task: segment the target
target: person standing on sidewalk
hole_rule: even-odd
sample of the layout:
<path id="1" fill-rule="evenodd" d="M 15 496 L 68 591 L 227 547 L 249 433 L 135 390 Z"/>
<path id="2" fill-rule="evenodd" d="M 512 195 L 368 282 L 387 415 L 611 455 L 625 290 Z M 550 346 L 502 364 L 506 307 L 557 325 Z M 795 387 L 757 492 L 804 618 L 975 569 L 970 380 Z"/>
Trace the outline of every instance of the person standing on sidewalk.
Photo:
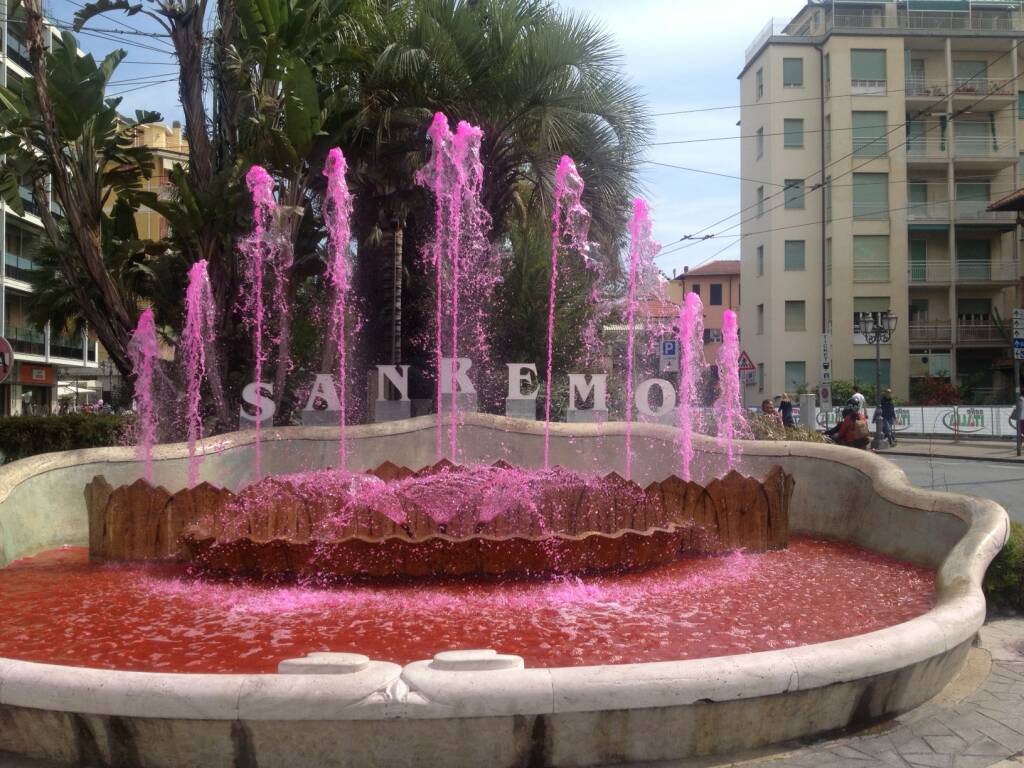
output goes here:
<path id="1" fill-rule="evenodd" d="M 888 387 L 884 392 L 880 400 L 879 408 L 882 421 L 883 435 L 888 442 L 891 448 L 896 445 L 894 428 L 896 417 L 893 399 L 892 398 L 892 390 Z"/>
<path id="2" fill-rule="evenodd" d="M 793 411 L 793 405 L 786 392 L 784 392 L 781 397 L 779 407 L 779 411 L 782 421 L 784 427 L 796 427 Z"/>

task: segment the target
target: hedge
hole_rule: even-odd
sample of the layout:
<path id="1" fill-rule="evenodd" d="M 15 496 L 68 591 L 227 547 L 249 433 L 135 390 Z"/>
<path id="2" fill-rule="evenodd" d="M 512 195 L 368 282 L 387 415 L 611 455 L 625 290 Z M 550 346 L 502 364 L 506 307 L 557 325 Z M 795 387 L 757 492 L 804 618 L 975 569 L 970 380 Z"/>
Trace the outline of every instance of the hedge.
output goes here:
<path id="1" fill-rule="evenodd" d="M 991 607 L 997 609 L 1009 609 L 1017 611 L 1024 611 L 1024 524 L 1012 520 L 1009 538 L 1006 544 L 989 566 L 984 581 L 984 590 Z"/>
<path id="2" fill-rule="evenodd" d="M 71 414 L 48 416 L 20 416 L 0 417 L 0 453 L 5 463 L 37 454 L 83 448 L 115 446 L 124 443 L 122 436 L 130 423 L 130 417 L 110 415 Z"/>

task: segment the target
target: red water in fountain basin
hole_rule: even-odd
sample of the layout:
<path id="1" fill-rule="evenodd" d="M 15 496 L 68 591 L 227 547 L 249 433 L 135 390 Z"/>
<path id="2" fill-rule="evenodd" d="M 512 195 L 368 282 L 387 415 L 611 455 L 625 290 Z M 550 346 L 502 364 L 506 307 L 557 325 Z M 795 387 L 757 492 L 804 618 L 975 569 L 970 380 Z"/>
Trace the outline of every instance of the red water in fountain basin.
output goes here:
<path id="1" fill-rule="evenodd" d="M 528 666 L 560 666 L 662 661 L 759 651 L 827 641 L 872 631 L 925 613 L 933 604 L 934 572 L 836 542 L 795 537 L 787 551 L 685 559 L 650 571 L 582 580 L 319 589 L 304 587 L 285 588 L 195 581 L 175 565 L 98 565 L 88 563 L 84 549 L 62 549 L 17 562 L 0 571 L 0 600 L 5 616 L 0 628 L 0 656 L 43 662 L 114 669 L 190 672 L 273 672 L 281 660 L 324 650 L 361 652 L 378 659 L 407 663 L 446 649 L 488 647 L 524 656 Z"/>

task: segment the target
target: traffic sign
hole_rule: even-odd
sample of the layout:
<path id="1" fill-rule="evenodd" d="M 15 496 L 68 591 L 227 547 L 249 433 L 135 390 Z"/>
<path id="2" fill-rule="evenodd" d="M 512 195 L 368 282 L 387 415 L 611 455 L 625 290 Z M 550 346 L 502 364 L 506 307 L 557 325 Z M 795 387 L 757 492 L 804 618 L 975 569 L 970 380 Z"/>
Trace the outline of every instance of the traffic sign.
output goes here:
<path id="1" fill-rule="evenodd" d="M 1014 338 L 1014 349 L 1024 349 L 1024 338 Z"/>
<path id="2" fill-rule="evenodd" d="M 1013 316 L 1014 320 L 1024 321 L 1024 308 L 1017 308 L 1013 310 Z"/>
<path id="3" fill-rule="evenodd" d="M 756 367 L 753 363 L 750 357 L 746 351 L 742 351 L 739 358 L 739 371 L 743 373 L 756 372 Z"/>
<path id="4" fill-rule="evenodd" d="M 679 354 L 679 342 L 675 339 L 663 339 L 660 343 L 660 350 L 659 371 L 662 373 L 674 373 L 680 371 Z"/>
<path id="5" fill-rule="evenodd" d="M 830 384 L 832 380 L 832 370 L 831 365 L 832 361 L 831 344 L 831 333 L 822 333 L 821 361 L 821 382 L 824 384 Z"/>

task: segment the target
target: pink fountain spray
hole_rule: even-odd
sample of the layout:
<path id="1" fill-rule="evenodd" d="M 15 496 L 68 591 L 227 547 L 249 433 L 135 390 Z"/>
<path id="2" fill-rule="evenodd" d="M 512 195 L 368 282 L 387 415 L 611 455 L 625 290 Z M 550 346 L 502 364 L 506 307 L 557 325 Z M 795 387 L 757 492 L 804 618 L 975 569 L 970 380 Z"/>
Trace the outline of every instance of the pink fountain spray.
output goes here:
<path id="1" fill-rule="evenodd" d="M 723 317 L 723 344 L 718 353 L 719 378 L 720 394 L 714 405 L 715 415 L 718 427 L 718 443 L 725 451 L 727 472 L 736 469 L 739 461 L 739 447 L 736 441 L 746 435 L 746 423 L 743 410 L 739 374 L 739 346 L 737 314 L 733 311 L 725 310 Z"/>
<path id="2" fill-rule="evenodd" d="M 339 422 L 339 467 L 344 470 L 347 465 L 346 422 L 347 417 L 346 336 L 347 305 L 351 284 L 351 273 L 349 259 L 349 247 L 351 238 L 350 221 L 352 210 L 352 201 L 345 179 L 347 168 L 345 157 L 340 149 L 334 147 L 328 154 L 324 175 L 327 179 L 324 214 L 328 235 L 328 250 L 330 258 L 327 275 L 334 292 L 332 322 L 336 339 L 340 407 Z"/>
<path id="3" fill-rule="evenodd" d="M 274 252 L 275 248 L 271 235 L 272 224 L 276 215 L 277 205 L 273 190 L 274 184 L 272 177 L 264 168 L 254 165 L 245 176 L 253 205 L 253 231 L 240 244 L 244 265 L 242 309 L 253 329 L 254 357 L 254 380 L 258 385 L 262 382 L 263 368 L 266 361 L 266 352 L 264 347 L 265 313 L 263 296 L 265 264 L 275 264 Z M 256 480 L 261 479 L 261 433 L 262 413 L 258 413 L 255 421 L 254 476 Z"/>
<path id="4" fill-rule="evenodd" d="M 555 173 L 550 285 L 549 290 L 549 308 L 547 332 L 545 399 L 544 468 L 550 468 L 550 433 L 556 291 L 558 279 L 559 255 L 564 239 L 566 248 L 575 250 L 581 255 L 585 262 L 589 262 L 589 233 L 590 215 L 582 203 L 584 184 L 572 159 L 567 155 L 562 157 Z"/>
<path id="5" fill-rule="evenodd" d="M 646 201 L 639 197 L 634 200 L 633 215 L 630 224 L 631 239 L 629 265 L 629 279 L 626 310 L 627 336 L 626 364 L 627 368 L 626 381 L 626 440 L 625 479 L 631 479 L 632 448 L 632 436 L 634 396 L 635 337 L 637 325 L 638 288 L 648 292 L 657 292 L 657 285 L 648 287 L 650 268 L 660 246 L 651 238 L 652 226 L 649 206 Z M 649 341 L 653 336 L 648 332 Z M 645 326 L 649 320 L 645 319 Z"/>
<path id="6" fill-rule="evenodd" d="M 691 470 L 694 454 L 692 437 L 694 430 L 693 415 L 700 407 L 698 388 L 706 367 L 703 348 L 703 305 L 698 294 L 691 292 L 686 294 L 684 303 L 680 306 L 678 328 L 678 342 L 680 350 L 680 381 L 679 404 L 677 411 L 679 434 L 680 470 L 682 479 L 688 481 L 692 479 Z"/>
<path id="7" fill-rule="evenodd" d="M 435 450 L 438 460 L 443 456 L 443 422 L 442 369 L 445 343 L 444 334 L 446 326 L 450 329 L 451 386 L 448 427 L 449 458 L 457 461 L 458 449 L 459 408 L 456 381 L 460 343 L 469 332 L 477 356 L 488 351 L 483 319 L 489 297 L 498 278 L 497 263 L 487 242 L 490 220 L 480 201 L 483 179 L 483 167 L 480 159 L 481 129 L 461 120 L 452 134 L 447 117 L 440 112 L 435 115 L 428 132 L 432 147 L 431 160 L 416 175 L 416 182 L 432 190 L 436 203 L 434 236 L 430 246 L 430 262 L 435 271 L 435 340 L 437 425 Z"/>
<path id="8" fill-rule="evenodd" d="M 197 455 L 196 446 L 203 434 L 202 415 L 200 409 L 202 384 L 206 376 L 206 346 L 214 337 L 214 306 L 208 276 L 207 261 L 203 260 L 194 264 L 188 274 L 188 283 L 185 300 L 185 319 L 181 340 L 185 369 L 187 400 L 187 436 L 189 456 L 188 471 L 188 486 L 193 487 L 198 480 L 198 473 L 202 458 Z"/>
<path id="9" fill-rule="evenodd" d="M 153 476 L 153 466 L 152 451 L 156 441 L 157 421 L 153 392 L 153 382 L 155 363 L 159 356 L 159 351 L 152 308 L 147 308 L 141 313 L 135 330 L 129 342 L 127 350 L 135 377 L 134 386 L 134 396 L 138 412 L 138 455 L 144 466 L 144 479 L 152 484 Z"/>

